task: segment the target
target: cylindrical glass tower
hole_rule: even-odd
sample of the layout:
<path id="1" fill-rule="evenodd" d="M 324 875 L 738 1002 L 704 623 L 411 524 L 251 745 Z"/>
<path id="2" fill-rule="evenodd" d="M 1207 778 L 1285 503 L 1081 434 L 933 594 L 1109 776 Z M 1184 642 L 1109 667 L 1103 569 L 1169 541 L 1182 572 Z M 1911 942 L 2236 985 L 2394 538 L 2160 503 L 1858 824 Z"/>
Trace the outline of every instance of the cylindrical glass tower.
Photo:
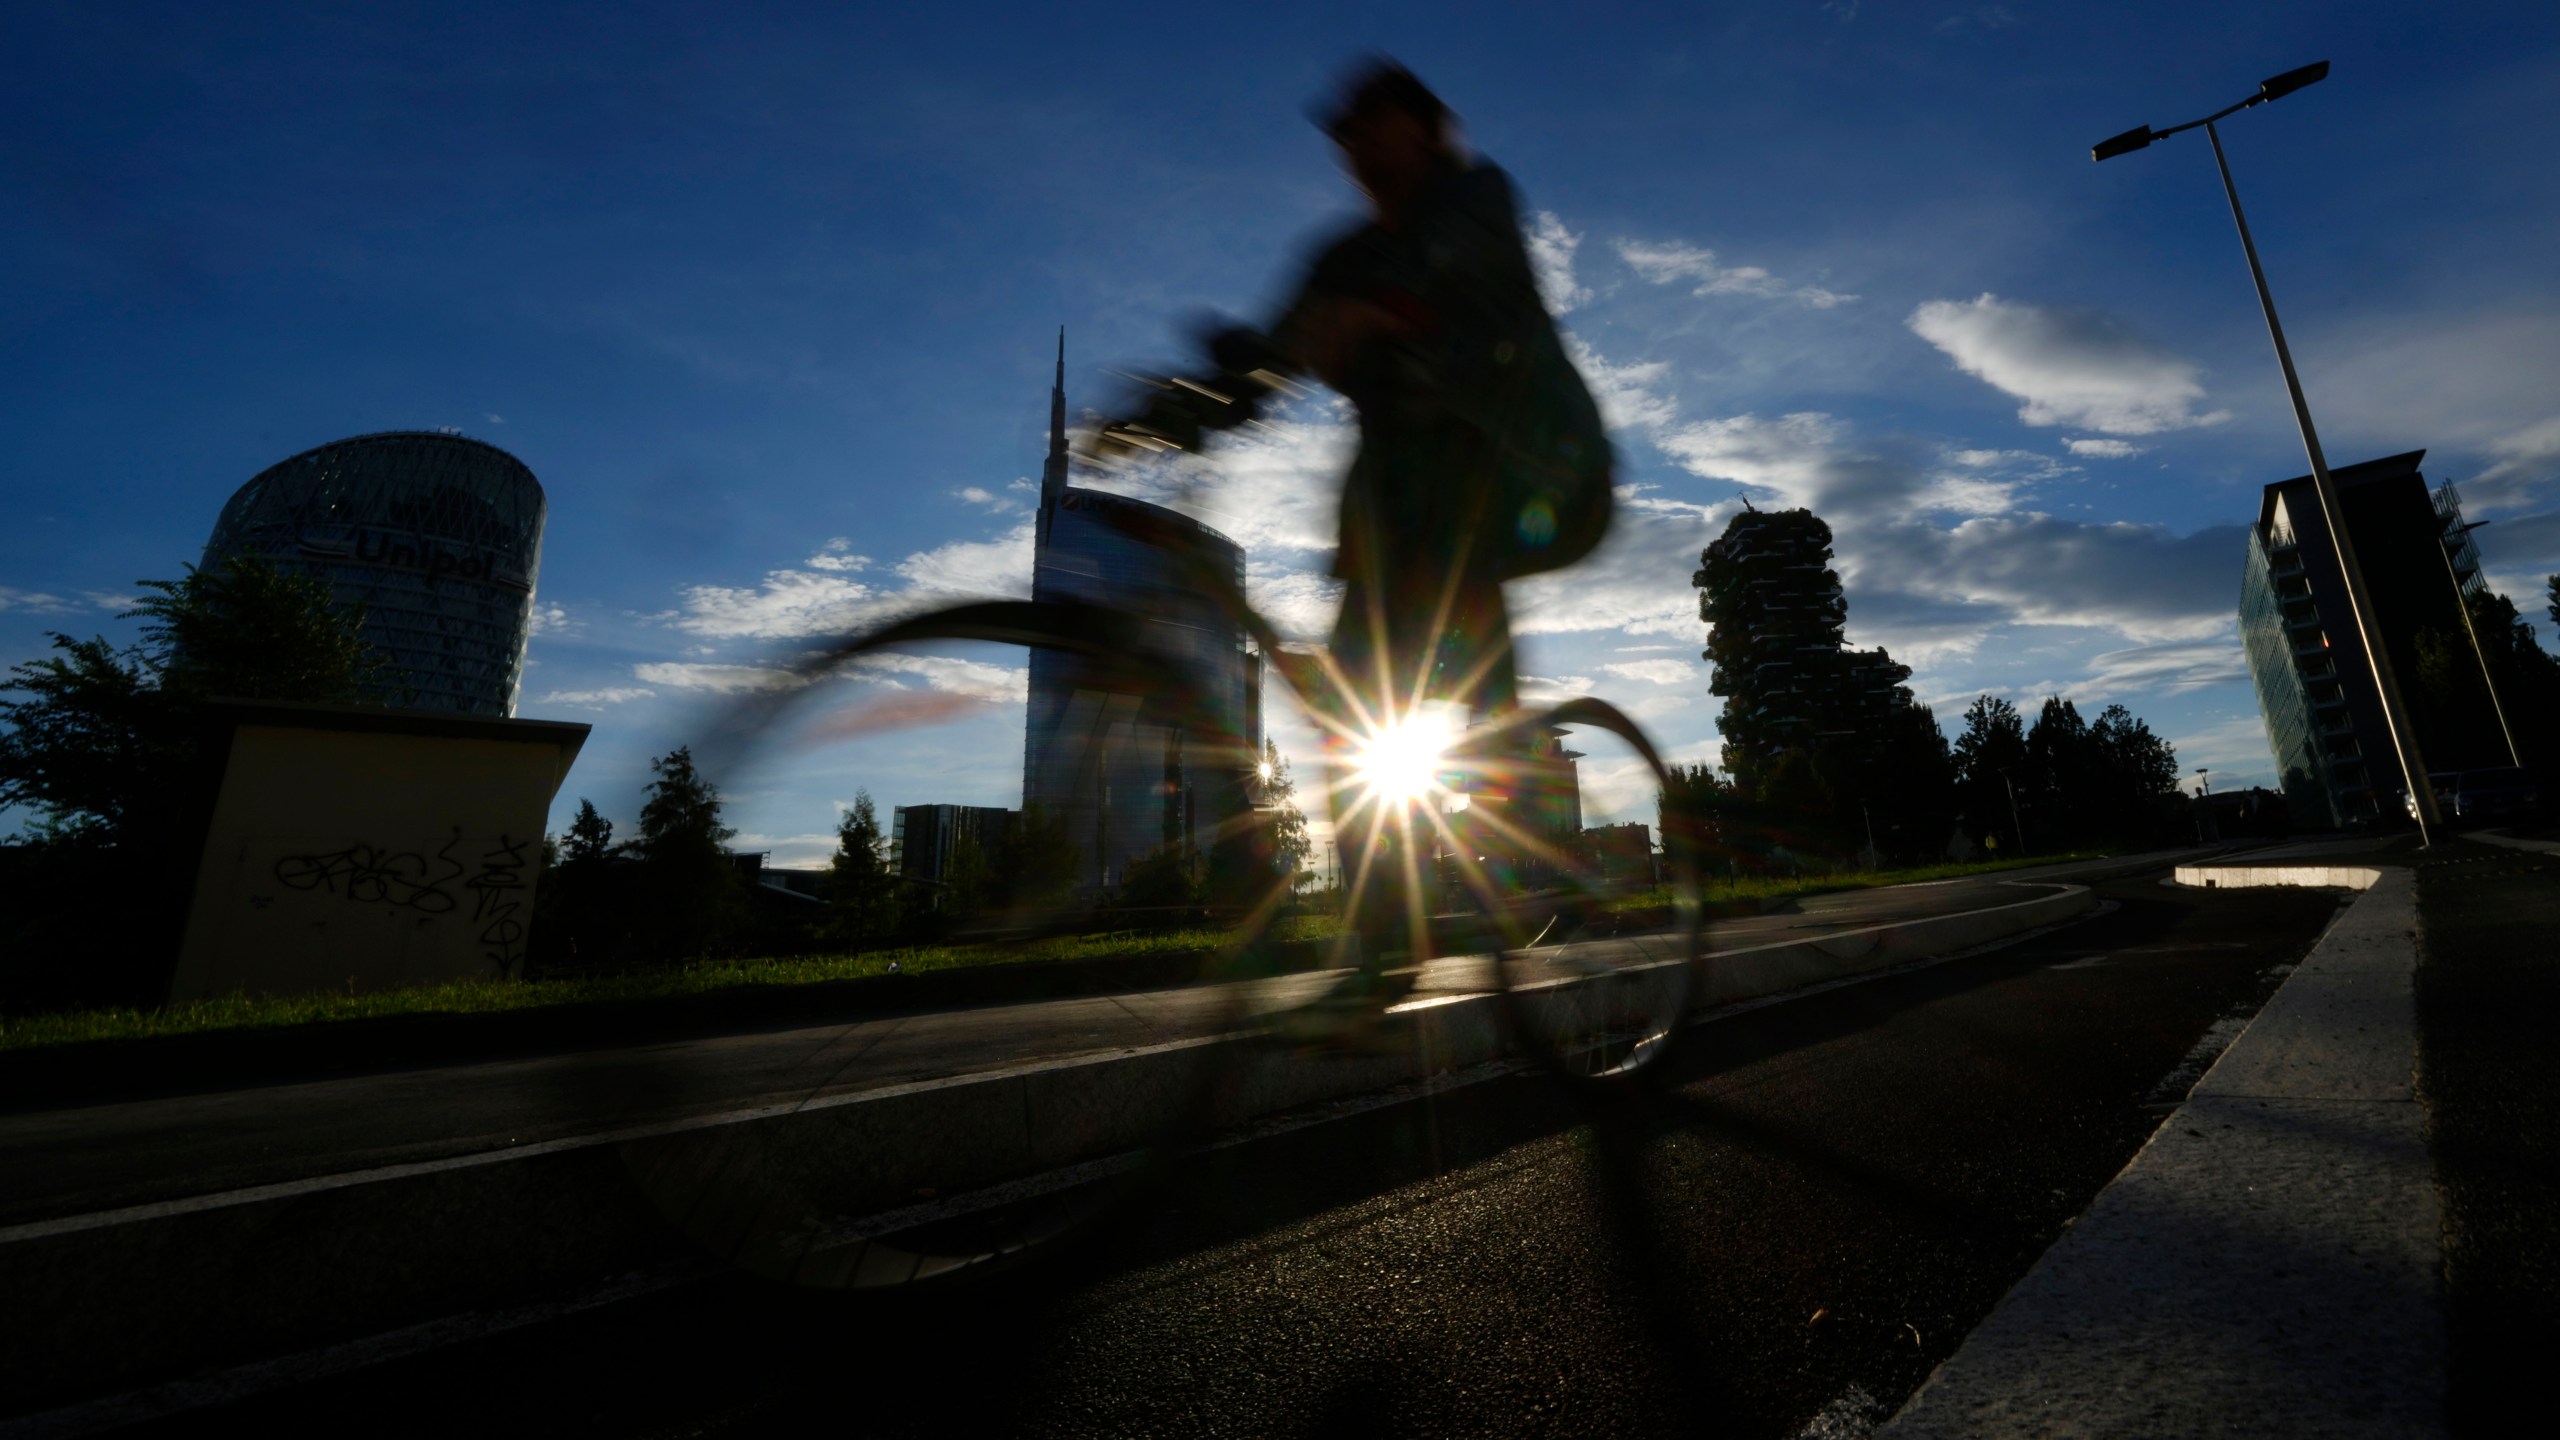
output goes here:
<path id="1" fill-rule="evenodd" d="M 365 435 L 324 445 L 277 463 L 244 485 L 225 506 L 205 549 L 206 564 L 237 552 L 259 555 L 284 568 L 327 578 L 339 605 L 365 605 L 364 636 L 386 655 L 394 681 L 391 704 L 496 716 L 514 714 L 523 673 L 546 507 L 541 487 L 527 466 L 496 446 L 450 434 L 408 431 Z"/>

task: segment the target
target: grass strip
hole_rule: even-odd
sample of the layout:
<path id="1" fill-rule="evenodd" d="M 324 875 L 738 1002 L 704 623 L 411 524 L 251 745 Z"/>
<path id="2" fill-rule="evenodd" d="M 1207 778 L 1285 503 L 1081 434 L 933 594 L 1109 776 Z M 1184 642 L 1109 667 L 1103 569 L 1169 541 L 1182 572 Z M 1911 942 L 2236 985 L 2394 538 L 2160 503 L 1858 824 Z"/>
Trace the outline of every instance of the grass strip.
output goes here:
<path id="1" fill-rule="evenodd" d="M 1211 927 L 1160 931 L 1119 931 L 1004 944 L 914 946 L 835 955 L 712 960 L 604 975 L 461 981 L 364 993 L 328 992 L 278 996 L 240 993 L 148 1009 L 101 1009 L 0 1018 L 0 1052 L 112 1040 L 305 1026 L 410 1015 L 468 1015 L 600 1003 L 669 1000 L 748 987 L 802 985 L 883 975 L 1041 961 L 1068 962 L 1214 950 L 1228 942 L 1228 933 Z M 1771 901 L 1827 892 L 1933 881 L 2094 858 L 2092 853 L 1918 867 L 1899 871 L 1810 873 L 1789 877 L 1742 877 L 1712 881 L 1705 889 L 1709 903 Z M 1330 916 L 1298 916 L 1282 922 L 1278 940 L 1325 939 L 1339 928 Z M 1668 896 L 1658 892 L 1617 902 L 1628 907 L 1663 904 Z"/>

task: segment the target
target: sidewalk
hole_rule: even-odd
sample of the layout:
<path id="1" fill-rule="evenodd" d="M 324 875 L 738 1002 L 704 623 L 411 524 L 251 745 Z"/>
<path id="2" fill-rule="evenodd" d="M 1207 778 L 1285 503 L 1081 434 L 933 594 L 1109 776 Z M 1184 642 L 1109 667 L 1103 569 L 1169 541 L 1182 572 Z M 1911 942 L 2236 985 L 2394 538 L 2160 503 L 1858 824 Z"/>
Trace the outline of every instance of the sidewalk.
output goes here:
<path id="1" fill-rule="evenodd" d="M 2442 1290 L 2442 1221 L 2415 1074 L 2416 874 L 2404 867 L 2319 866 L 2310 854 L 2287 866 L 2180 868 L 2180 882 L 2345 884 L 2365 890 L 2146 1146 L 1881 1433 L 1899 1440 L 1944 1436 L 2443 1435 L 2448 1354 Z"/>

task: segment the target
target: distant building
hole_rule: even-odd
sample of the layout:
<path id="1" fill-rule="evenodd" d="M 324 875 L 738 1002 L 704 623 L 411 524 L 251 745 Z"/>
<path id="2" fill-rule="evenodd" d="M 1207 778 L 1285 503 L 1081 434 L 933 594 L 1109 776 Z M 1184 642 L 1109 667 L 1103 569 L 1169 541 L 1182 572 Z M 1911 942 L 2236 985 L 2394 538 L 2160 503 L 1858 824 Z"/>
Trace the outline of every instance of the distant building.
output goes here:
<path id="1" fill-rule="evenodd" d="M 2403 777 L 2316 489 L 2308 475 L 2264 487 L 2260 515 L 2247 536 L 2239 620 L 2241 637 L 2279 775 L 2296 824 L 2312 829 L 2337 828 L 2401 815 Z M 2430 493 L 2421 471 L 2422 449 L 2332 471 L 2389 660 L 2412 713 L 2420 749 L 2431 771 L 2451 771 L 2510 763 L 2491 716 L 2429 702 L 2421 687 L 2420 635 L 2430 631 L 2468 660 L 2465 598 L 2483 587 L 2479 557 L 2464 529 L 2458 494 L 2449 482 Z"/>
<path id="2" fill-rule="evenodd" d="M 1030 655 L 1023 792 L 1025 810 L 1038 807 L 1078 849 L 1082 889 L 1117 885 L 1133 861 L 1170 848 L 1194 858 L 1205 855 L 1221 824 L 1219 796 L 1242 797 L 1239 786 L 1211 783 L 1210 766 L 1250 764 L 1243 757 L 1186 754 L 1181 726 L 1161 711 L 1162 697 L 1127 693 L 1097 680 L 1069 653 L 1035 648 Z M 1177 512 L 1127 497 L 1068 485 L 1062 337 L 1036 525 L 1033 588 L 1035 600 L 1074 599 L 1148 616 L 1151 643 L 1188 664 L 1217 721 L 1258 753 L 1260 745 L 1260 657 L 1249 649 L 1245 633 L 1182 575 L 1185 564 L 1202 560 L 1242 584 L 1245 557 L 1233 540 Z M 1143 540 L 1112 524 L 1114 517 L 1141 517 L 1153 536 Z"/>
<path id="3" fill-rule="evenodd" d="M 1600 832 L 1585 832 L 1577 762 L 1584 756 L 1568 747 L 1569 729 L 1548 725 L 1527 736 L 1526 754 L 1468 788 L 1462 805 L 1444 815 L 1445 834 L 1437 848 L 1447 857 L 1468 857 L 1483 864 L 1499 883 L 1539 883 L 1537 877 L 1570 860 L 1586 835 Z M 1450 883 L 1459 884 L 1456 871 L 1451 871 Z"/>
<path id="4" fill-rule="evenodd" d="M 957 854 L 964 843 L 974 848 L 983 863 L 992 867 L 1011 836 L 1019 812 L 1005 809 L 947 804 L 928 804 L 896 807 L 892 816 L 890 870 L 907 880 L 930 887 L 945 885 L 952 878 Z"/>
<path id="5" fill-rule="evenodd" d="M 364 605 L 364 634 L 387 658 L 397 687 L 386 699 L 396 705 L 500 717 L 514 715 L 522 680 L 546 511 L 543 490 L 525 464 L 491 444 L 437 432 L 387 432 L 331 442 L 271 466 L 242 487 L 224 507 L 205 549 L 206 564 L 230 554 L 252 554 L 328 581 L 339 606 Z"/>
<path id="6" fill-rule="evenodd" d="M 1603 879 L 1613 890 L 1630 890 L 1648 887 L 1656 882 L 1658 875 L 1649 827 L 1638 821 L 1594 827 L 1583 831 L 1584 845 L 1596 861 Z"/>

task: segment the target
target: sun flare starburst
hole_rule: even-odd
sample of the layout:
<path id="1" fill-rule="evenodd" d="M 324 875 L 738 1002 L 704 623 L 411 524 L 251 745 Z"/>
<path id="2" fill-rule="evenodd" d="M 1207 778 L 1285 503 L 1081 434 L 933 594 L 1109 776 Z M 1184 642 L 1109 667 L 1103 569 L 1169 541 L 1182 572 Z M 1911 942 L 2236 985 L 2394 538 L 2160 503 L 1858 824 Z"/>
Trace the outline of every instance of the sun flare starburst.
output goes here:
<path id="1" fill-rule="evenodd" d="M 1439 792 L 1448 751 L 1458 736 L 1454 716 L 1439 708 L 1420 708 L 1390 719 L 1359 740 L 1351 755 L 1353 776 L 1370 798 L 1391 805 L 1411 804 Z"/>

